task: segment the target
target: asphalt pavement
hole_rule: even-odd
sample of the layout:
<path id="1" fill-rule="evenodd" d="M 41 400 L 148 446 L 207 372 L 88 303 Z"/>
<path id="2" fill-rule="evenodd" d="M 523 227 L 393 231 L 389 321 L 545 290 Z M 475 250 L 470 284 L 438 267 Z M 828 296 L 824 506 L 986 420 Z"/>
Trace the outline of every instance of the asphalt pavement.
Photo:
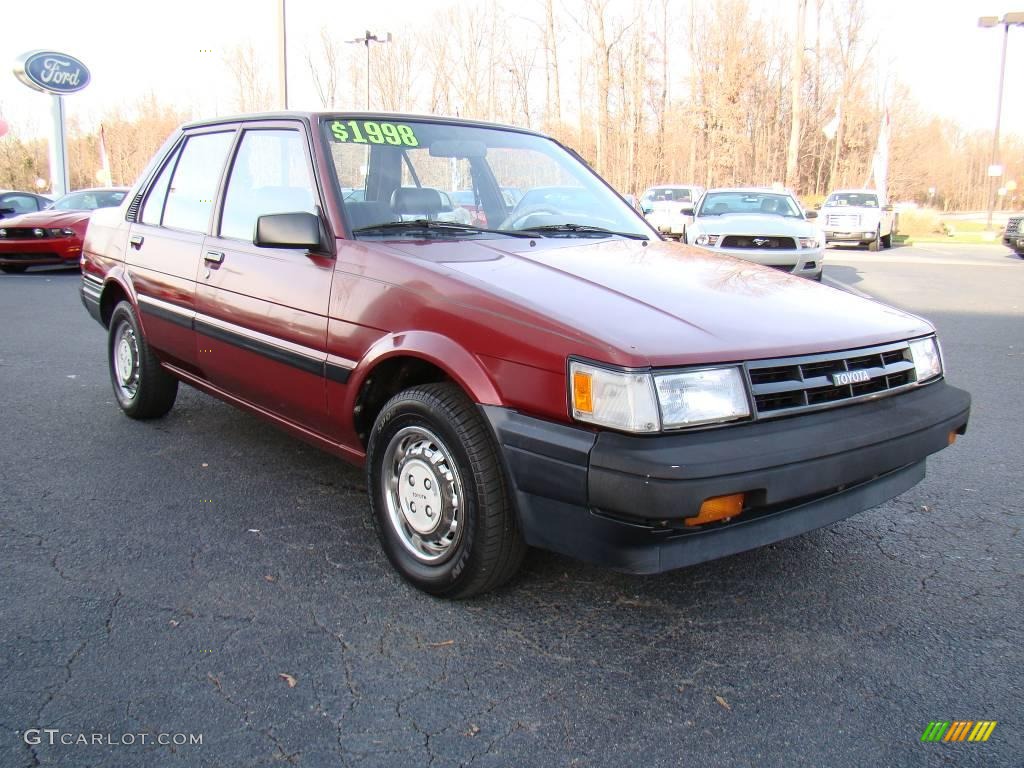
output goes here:
<path id="1" fill-rule="evenodd" d="M 826 260 L 826 280 L 925 315 L 939 327 L 950 380 L 975 398 L 970 430 L 956 445 L 929 460 L 928 477 L 908 494 L 847 521 L 770 547 L 655 577 L 630 577 L 541 552 L 532 552 L 520 577 L 496 594 L 457 604 L 427 597 L 402 582 L 382 556 L 369 523 L 363 475 L 255 418 L 184 386 L 169 417 L 144 424 L 124 417 L 114 403 L 105 363 L 105 334 L 80 305 L 76 272 L 39 271 L 0 278 L 0 766 L 523 766 L 1019 766 L 1024 763 L 1022 554 L 1024 319 L 1024 262 L 1001 247 L 936 245 L 870 253 L 832 248 Z M 933 721 L 998 721 L 985 743 L 921 743 L 922 731 Z"/>

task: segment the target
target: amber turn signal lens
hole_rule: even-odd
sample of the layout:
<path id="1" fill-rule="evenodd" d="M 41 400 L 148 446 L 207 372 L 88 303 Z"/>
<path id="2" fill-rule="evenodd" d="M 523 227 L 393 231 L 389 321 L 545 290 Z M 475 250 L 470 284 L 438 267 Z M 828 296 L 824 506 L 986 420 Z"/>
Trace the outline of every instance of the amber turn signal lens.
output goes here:
<path id="1" fill-rule="evenodd" d="M 698 516 L 683 519 L 687 526 L 696 526 L 733 517 L 739 514 L 742 510 L 744 502 L 744 493 L 707 498 L 701 505 Z"/>
<path id="2" fill-rule="evenodd" d="M 593 413 L 592 374 L 580 371 L 575 371 L 573 375 L 573 405 L 576 411 L 584 413 Z"/>
<path id="3" fill-rule="evenodd" d="M 953 445 L 957 438 L 957 434 L 954 430 L 948 433 L 948 445 Z"/>

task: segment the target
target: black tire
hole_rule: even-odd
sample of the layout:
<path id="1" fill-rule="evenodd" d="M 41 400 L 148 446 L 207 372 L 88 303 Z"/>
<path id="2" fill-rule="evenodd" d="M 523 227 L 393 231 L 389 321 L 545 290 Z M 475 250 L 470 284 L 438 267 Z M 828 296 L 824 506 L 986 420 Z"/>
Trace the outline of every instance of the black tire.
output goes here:
<path id="1" fill-rule="evenodd" d="M 453 383 L 437 383 L 413 387 L 392 397 L 381 410 L 369 438 L 367 456 L 367 480 L 373 524 L 388 559 L 404 578 L 424 592 L 448 598 L 468 598 L 494 589 L 509 580 L 519 568 L 526 551 L 495 440 L 475 404 Z M 450 457 L 462 493 L 457 536 L 435 562 L 428 562 L 413 552 L 416 544 L 403 501 L 394 497 L 402 492 L 406 469 L 414 463 L 413 450 L 405 454 L 401 463 L 394 460 L 402 445 L 403 435 L 411 434 L 416 441 L 424 430 L 440 443 L 426 441 L 446 456 L 440 463 L 431 456 L 429 464 L 444 467 Z M 392 495 L 385 491 L 385 471 L 393 477 Z M 450 510 L 438 511 L 438 527 L 443 528 Z M 421 478 L 421 486 L 428 490 L 432 486 Z M 442 479 L 438 484 L 437 498 L 441 498 Z M 411 470 L 408 485 L 414 485 Z"/>
<path id="2" fill-rule="evenodd" d="M 152 419 L 164 416 L 174 406 L 179 382 L 163 368 L 145 340 L 141 327 L 134 309 L 128 301 L 121 301 L 115 308 L 110 319 L 108 337 L 108 366 L 116 401 L 125 414 L 134 419 Z M 120 347 L 120 334 L 129 334 L 134 340 L 134 356 L 132 366 L 123 366 L 135 372 L 129 382 L 121 383 L 116 356 Z"/>
<path id="3" fill-rule="evenodd" d="M 881 240 L 880 233 L 876 231 L 876 235 L 874 239 L 868 242 L 868 250 L 872 252 L 879 252 Z"/>
<path id="4" fill-rule="evenodd" d="M 881 243 L 882 247 L 888 249 L 892 247 L 892 235 L 891 233 L 881 237 Z"/>
<path id="5" fill-rule="evenodd" d="M 0 270 L 7 274 L 20 274 L 25 272 L 28 266 L 16 265 L 3 265 L 5 266 L 0 266 Z"/>

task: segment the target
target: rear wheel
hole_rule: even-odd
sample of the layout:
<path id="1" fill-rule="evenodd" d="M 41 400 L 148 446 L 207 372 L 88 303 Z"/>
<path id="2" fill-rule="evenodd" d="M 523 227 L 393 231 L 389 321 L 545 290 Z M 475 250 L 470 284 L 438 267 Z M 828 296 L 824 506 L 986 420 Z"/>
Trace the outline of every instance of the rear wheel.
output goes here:
<path id="1" fill-rule="evenodd" d="M 122 301 L 114 308 L 109 325 L 108 342 L 109 369 L 115 396 L 120 407 L 129 417 L 137 419 L 149 419 L 161 417 L 169 411 L 175 402 L 178 385 L 177 380 L 164 370 L 145 340 L 133 307 L 128 301 Z"/>
<path id="2" fill-rule="evenodd" d="M 430 594 L 452 598 L 464 598 L 492 590 L 511 578 L 520 566 L 525 550 L 495 441 L 476 406 L 452 383 L 438 383 L 414 387 L 394 396 L 383 408 L 370 435 L 367 456 L 367 479 L 373 522 L 384 550 L 394 567 L 412 584 Z"/>
<path id="3" fill-rule="evenodd" d="M 6 265 L 4 266 L 0 266 L 0 271 L 9 274 L 18 274 L 23 273 L 27 270 L 27 266 L 15 265 Z"/>

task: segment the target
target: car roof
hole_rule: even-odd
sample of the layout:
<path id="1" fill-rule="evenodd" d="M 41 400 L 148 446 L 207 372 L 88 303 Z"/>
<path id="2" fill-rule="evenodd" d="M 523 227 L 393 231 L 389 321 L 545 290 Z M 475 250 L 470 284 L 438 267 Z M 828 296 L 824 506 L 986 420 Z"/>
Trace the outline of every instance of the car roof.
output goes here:
<path id="1" fill-rule="evenodd" d="M 653 185 L 647 188 L 648 190 L 682 188 L 698 188 L 702 185 L 689 183 L 669 183 L 663 184 Z"/>
<path id="2" fill-rule="evenodd" d="M 840 189 L 834 190 L 829 194 L 847 194 L 851 193 L 862 194 L 873 194 L 877 195 L 878 191 L 874 189 L 858 188 L 853 188 L 849 189 Z"/>
<path id="3" fill-rule="evenodd" d="M 506 130 L 529 134 L 547 138 L 551 137 L 537 131 L 512 125 L 453 117 L 411 113 L 334 110 L 306 111 L 288 110 L 238 114 L 191 122 L 182 125 L 182 130 L 213 125 L 242 122 L 299 119 L 312 122 L 318 121 L 322 118 L 341 116 L 360 120 L 391 121 L 399 120 L 426 121 L 445 124 Z"/>

